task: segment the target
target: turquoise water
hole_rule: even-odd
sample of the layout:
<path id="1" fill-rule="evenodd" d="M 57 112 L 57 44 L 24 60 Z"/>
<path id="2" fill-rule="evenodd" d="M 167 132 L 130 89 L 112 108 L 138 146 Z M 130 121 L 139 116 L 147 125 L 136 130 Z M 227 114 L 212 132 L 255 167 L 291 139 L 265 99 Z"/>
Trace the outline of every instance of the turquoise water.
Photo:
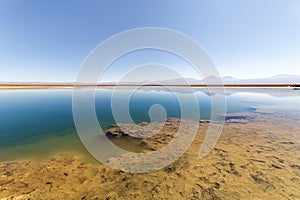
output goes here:
<path id="1" fill-rule="evenodd" d="M 0 91 L 0 160 L 7 160 L 25 157 L 42 157 L 57 152 L 85 151 L 77 135 L 73 120 L 72 111 L 72 90 L 58 90 L 4 90 Z M 226 97 L 227 103 L 227 112 L 255 112 L 254 106 L 275 105 L 279 105 L 287 108 L 292 106 L 293 109 L 300 109 L 300 100 L 299 91 L 285 90 L 267 90 L 269 91 L 245 90 L 238 89 L 229 91 Z M 146 91 L 142 90 L 134 93 L 129 102 L 129 108 L 132 118 L 135 122 L 150 121 L 148 110 L 153 104 L 160 104 L 165 108 L 168 117 L 180 117 L 180 107 L 175 95 L 167 91 L 159 90 L 152 90 Z M 111 109 L 111 98 L 112 90 L 108 89 L 98 89 L 96 93 L 95 106 L 99 122 L 103 129 L 108 128 L 110 124 L 115 123 L 113 117 Z M 194 93 L 197 97 L 201 114 L 201 119 L 210 119 L 211 101 L 211 97 L 205 92 L 200 89 Z M 185 95 L 180 90 L 177 95 Z M 122 101 L 121 97 L 118 101 Z M 193 118 L 193 116 L 188 117 Z"/>

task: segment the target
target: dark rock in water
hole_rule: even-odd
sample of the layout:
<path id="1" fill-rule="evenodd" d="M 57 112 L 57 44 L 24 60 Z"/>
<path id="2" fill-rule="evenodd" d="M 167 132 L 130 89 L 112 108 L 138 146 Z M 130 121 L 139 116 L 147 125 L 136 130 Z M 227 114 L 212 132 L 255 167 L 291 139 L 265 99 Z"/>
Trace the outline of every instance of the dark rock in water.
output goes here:
<path id="1" fill-rule="evenodd" d="M 210 123 L 210 121 L 208 120 L 200 120 L 199 123 Z"/>
<path id="2" fill-rule="evenodd" d="M 162 128 L 163 128 L 164 123 L 162 122 L 152 123 L 150 124 L 146 122 L 143 122 L 139 124 L 122 124 L 120 123 L 111 125 L 106 131 L 105 134 L 106 136 L 115 138 L 116 137 L 126 137 L 128 136 L 134 138 L 147 138 L 152 136 L 156 134 Z"/>
<path id="3" fill-rule="evenodd" d="M 110 126 L 108 130 L 107 128 L 106 134 L 105 132 L 106 136 L 111 137 L 121 137 L 127 135 L 127 134 L 123 132 L 120 128 L 121 127 L 119 127 L 115 124 L 114 124 Z"/>
<path id="4" fill-rule="evenodd" d="M 242 116 L 236 115 L 238 116 L 225 116 L 225 120 L 234 120 L 232 119 L 236 120 L 236 119 L 240 120 L 242 120 L 240 119 L 245 120 L 249 118 L 246 116 Z"/>
<path id="5" fill-rule="evenodd" d="M 248 113 L 229 113 L 223 116 L 225 121 L 227 122 L 225 123 L 233 123 L 244 124 L 249 123 L 252 119 L 253 121 L 254 117 Z"/>

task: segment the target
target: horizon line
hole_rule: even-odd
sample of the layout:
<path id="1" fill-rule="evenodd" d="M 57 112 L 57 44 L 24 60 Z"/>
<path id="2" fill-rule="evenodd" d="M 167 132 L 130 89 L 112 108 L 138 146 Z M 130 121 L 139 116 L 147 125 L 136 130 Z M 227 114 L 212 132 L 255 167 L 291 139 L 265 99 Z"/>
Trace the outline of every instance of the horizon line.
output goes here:
<path id="1" fill-rule="evenodd" d="M 83 84 L 85 83 L 77 84 L 73 84 L 65 83 L 67 84 L 49 83 L 15 83 L 10 84 L 9 83 L 5 84 L 0 84 L 0 89 L 49 89 L 53 88 L 57 89 L 62 88 L 60 89 L 73 88 L 85 88 L 94 87 L 98 88 L 105 87 L 134 87 L 138 86 L 149 87 L 160 87 L 164 86 L 175 87 L 198 87 L 202 88 L 209 87 L 216 87 L 223 88 L 221 87 L 230 88 L 300 88 L 300 84 L 278 84 L 274 83 L 266 84 L 232 84 Z"/>

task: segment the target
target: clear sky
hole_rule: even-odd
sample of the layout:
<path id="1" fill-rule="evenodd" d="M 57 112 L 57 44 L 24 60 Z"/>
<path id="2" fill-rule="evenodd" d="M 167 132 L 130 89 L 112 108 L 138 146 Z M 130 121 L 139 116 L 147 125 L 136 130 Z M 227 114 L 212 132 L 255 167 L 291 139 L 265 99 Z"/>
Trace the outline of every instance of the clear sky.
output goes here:
<path id="1" fill-rule="evenodd" d="M 204 47 L 215 63 L 222 76 L 229 75 L 240 78 L 266 77 L 278 74 L 300 74 L 300 0 L 191 0 L 187 1 L 167 0 L 134 0 L 130 1 L 102 0 L 97 1 L 83 0 L 50 0 L 46 1 L 34 0 L 0 0 L 0 81 L 73 81 L 81 64 L 91 50 L 102 41 L 114 34 L 133 28 L 153 26 L 173 29 L 181 32 L 193 38 Z"/>

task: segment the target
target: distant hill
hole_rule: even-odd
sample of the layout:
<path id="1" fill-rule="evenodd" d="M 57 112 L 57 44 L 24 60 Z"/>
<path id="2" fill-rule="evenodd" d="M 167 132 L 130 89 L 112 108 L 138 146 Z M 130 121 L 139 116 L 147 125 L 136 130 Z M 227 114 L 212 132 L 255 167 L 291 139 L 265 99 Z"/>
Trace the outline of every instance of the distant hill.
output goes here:
<path id="1" fill-rule="evenodd" d="M 300 75 L 292 75 L 280 74 L 282 75 L 277 75 L 266 78 L 248 79 L 241 79 L 235 78 L 231 76 L 225 76 L 221 78 L 224 85 L 225 84 L 258 84 L 256 85 L 263 84 L 295 84 L 300 85 Z M 192 78 L 168 79 L 170 80 L 154 80 L 138 81 L 132 81 L 120 82 L 117 84 L 150 84 L 152 83 L 166 85 L 164 84 L 174 85 L 197 84 L 218 84 L 221 82 L 217 78 L 213 76 L 210 76 L 205 79 L 199 80 Z M 1 82 L 0 80 L 0 84 L 31 84 L 35 85 L 44 84 L 70 85 L 72 85 L 76 83 L 74 82 Z M 115 84 L 118 82 L 101 82 L 101 84 Z M 79 84 L 83 84 L 85 83 L 81 83 Z"/>
<path id="2" fill-rule="evenodd" d="M 277 75 L 266 78 L 248 79 L 237 79 L 232 77 L 226 76 L 228 77 L 223 77 L 222 79 L 225 84 L 300 84 L 300 75 L 287 75 L 283 74 L 281 75 Z"/>
<path id="3" fill-rule="evenodd" d="M 282 74 L 284 75 L 280 75 L 272 76 L 267 78 L 247 79 L 238 79 L 231 76 L 227 76 L 221 77 L 223 84 L 300 84 L 300 75 L 286 75 Z M 207 84 L 205 83 L 212 84 L 219 83 L 218 79 L 216 77 L 210 76 L 205 79 L 199 80 L 192 78 L 187 78 L 184 80 L 190 84 Z M 185 82 L 182 80 L 178 79 L 174 80 L 175 79 L 171 80 L 165 81 L 162 82 L 167 82 L 170 84 L 174 84 L 178 83 L 179 84 Z"/>

